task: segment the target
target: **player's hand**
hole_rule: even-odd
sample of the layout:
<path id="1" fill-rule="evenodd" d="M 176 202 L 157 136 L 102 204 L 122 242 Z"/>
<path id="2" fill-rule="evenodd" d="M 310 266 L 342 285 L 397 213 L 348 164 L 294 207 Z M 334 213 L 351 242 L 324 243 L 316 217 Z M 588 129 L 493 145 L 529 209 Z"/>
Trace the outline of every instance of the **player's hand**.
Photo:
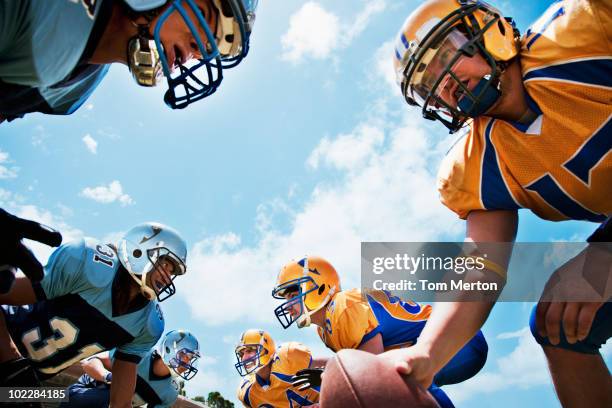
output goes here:
<path id="1" fill-rule="evenodd" d="M 589 334 L 596 313 L 606 300 L 610 298 L 610 282 L 612 278 L 612 253 L 600 244 L 593 244 L 556 270 L 547 283 L 536 309 L 536 327 L 541 337 L 547 337 L 551 344 L 556 345 L 560 342 L 562 328 L 568 343 L 572 344 L 585 339 Z"/>
<path id="2" fill-rule="evenodd" d="M 433 362 L 429 353 L 417 344 L 411 347 L 391 350 L 381 354 L 380 357 L 391 360 L 401 375 L 409 376 L 416 381 L 426 389 L 432 384 L 435 373 Z"/>
<path id="3" fill-rule="evenodd" d="M 561 325 L 563 325 L 563 329 L 567 342 L 571 344 L 584 340 L 589 333 L 596 314 L 603 303 L 581 302 L 539 302 L 536 311 L 536 326 L 539 333 L 542 337 L 547 337 L 550 343 L 554 345 L 559 344 L 560 340 Z"/>
<path id="4" fill-rule="evenodd" d="M 33 221 L 22 219 L 11 214 L 0 208 L 0 292 L 9 290 L 17 268 L 21 269 L 28 278 L 33 281 L 40 281 L 43 276 L 43 267 L 30 250 L 20 241 L 24 238 L 34 240 L 53 247 L 59 246 L 62 241 L 62 237 L 59 232 Z"/>
<path id="5" fill-rule="evenodd" d="M 298 371 L 291 379 L 292 387 L 298 387 L 298 390 L 301 391 L 311 388 L 316 387 L 320 387 L 322 382 L 322 377 L 324 370 L 323 368 L 310 368 Z"/>

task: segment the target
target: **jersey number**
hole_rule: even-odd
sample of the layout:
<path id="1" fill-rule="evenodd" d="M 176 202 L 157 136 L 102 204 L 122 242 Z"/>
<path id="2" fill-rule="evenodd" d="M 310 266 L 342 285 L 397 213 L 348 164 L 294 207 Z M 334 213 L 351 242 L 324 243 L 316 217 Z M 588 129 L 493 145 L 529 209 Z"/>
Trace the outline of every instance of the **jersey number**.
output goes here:
<path id="1" fill-rule="evenodd" d="M 78 334 L 78 328 L 74 326 L 70 320 L 58 317 L 54 317 L 48 322 L 54 334 L 43 340 L 39 328 L 35 328 L 25 333 L 22 337 L 22 342 L 25 346 L 31 360 L 39 362 L 51 357 L 60 351 L 72 345 L 76 342 Z M 58 366 L 42 368 L 38 369 L 43 373 L 50 374 L 56 373 L 85 358 L 104 350 L 99 344 L 90 344 L 79 349 L 77 355 Z"/>
<path id="2" fill-rule="evenodd" d="M 564 168 L 588 187 L 591 181 L 590 177 L 593 168 L 597 166 L 612 149 L 612 139 L 610 135 L 612 131 L 612 114 L 604 123 L 577 151 L 572 157 L 563 164 Z M 579 220 L 587 220 L 597 222 L 602 222 L 608 217 L 588 210 L 566 193 L 555 179 L 548 173 L 524 188 L 534 191 L 552 207 L 569 218 Z"/>

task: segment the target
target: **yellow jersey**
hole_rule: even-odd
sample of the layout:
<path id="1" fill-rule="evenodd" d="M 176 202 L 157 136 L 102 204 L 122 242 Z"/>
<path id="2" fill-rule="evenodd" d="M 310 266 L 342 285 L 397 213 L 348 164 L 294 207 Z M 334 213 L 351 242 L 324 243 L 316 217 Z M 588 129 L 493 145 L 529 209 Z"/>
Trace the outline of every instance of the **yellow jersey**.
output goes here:
<path id="1" fill-rule="evenodd" d="M 371 291 L 362 296 L 361 290 L 354 289 L 337 293 L 326 308 L 325 319 L 325 327 L 318 327 L 318 334 L 327 347 L 336 352 L 342 349 L 355 349 L 372 338 L 377 334 L 381 334 L 385 350 L 413 345 L 420 334 L 431 312 L 431 306 L 402 300 L 386 291 Z"/>
<path id="2" fill-rule="evenodd" d="M 543 219 L 558 221 L 569 219 L 602 222 L 612 214 L 612 88 L 612 1 L 568 0 L 554 3 L 526 33 L 521 41 L 520 64 L 529 106 L 538 116 L 531 124 L 525 125 L 487 117 L 479 117 L 473 120 L 470 131 L 453 146 L 443 162 L 438 174 L 438 187 L 442 202 L 464 219 L 473 210 L 507 210 L 527 208 Z"/>
<path id="3" fill-rule="evenodd" d="M 305 346 L 296 342 L 288 342 L 281 345 L 277 350 L 273 358 L 269 382 L 263 379 L 255 373 L 251 374 L 242 381 L 238 389 L 238 398 L 245 407 L 260 408 L 295 408 L 308 406 L 318 402 L 320 390 L 316 387 L 301 391 L 291 387 L 291 378 L 299 371 L 310 367 L 312 359 L 310 350 Z"/>

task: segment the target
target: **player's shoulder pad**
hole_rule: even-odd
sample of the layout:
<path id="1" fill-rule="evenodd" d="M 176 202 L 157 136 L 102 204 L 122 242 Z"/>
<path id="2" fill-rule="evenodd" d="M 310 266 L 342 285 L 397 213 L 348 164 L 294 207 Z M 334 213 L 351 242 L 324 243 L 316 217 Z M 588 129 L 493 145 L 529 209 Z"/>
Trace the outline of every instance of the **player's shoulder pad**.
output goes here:
<path id="1" fill-rule="evenodd" d="M 104 287 L 110 284 L 114 278 L 119 265 L 119 260 L 114 250 L 106 244 L 91 238 L 85 238 L 83 246 L 82 254 L 84 262 L 84 271 L 87 279 L 90 284 L 95 287 Z"/>
<path id="2" fill-rule="evenodd" d="M 292 342 L 283 343 L 280 347 L 286 346 L 287 352 L 290 358 L 297 355 L 306 355 L 310 356 L 311 352 L 309 348 L 305 345 L 299 342 L 292 341 Z"/>

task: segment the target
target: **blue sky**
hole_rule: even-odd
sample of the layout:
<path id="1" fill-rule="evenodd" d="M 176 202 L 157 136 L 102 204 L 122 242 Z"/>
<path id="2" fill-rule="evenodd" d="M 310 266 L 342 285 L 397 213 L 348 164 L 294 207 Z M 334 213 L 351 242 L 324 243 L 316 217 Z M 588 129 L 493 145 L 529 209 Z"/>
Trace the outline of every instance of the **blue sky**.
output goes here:
<path id="1" fill-rule="evenodd" d="M 359 286 L 360 241 L 397 241 L 462 240 L 465 226 L 436 199 L 435 178 L 438 163 L 453 140 L 441 125 L 423 122 L 418 112 L 408 110 L 395 86 L 389 58 L 394 35 L 417 1 L 372 0 L 260 1 L 249 57 L 237 68 L 226 73 L 223 84 L 215 95 L 182 111 L 170 111 L 162 102 L 163 90 L 138 88 L 124 66 L 114 66 L 101 86 L 81 109 L 69 117 L 34 115 L 0 126 L 0 206 L 60 228 L 68 239 L 86 235 L 113 241 L 134 224 L 153 219 L 173 226 L 183 233 L 191 248 L 188 275 L 177 280 L 178 295 L 163 304 L 168 329 L 186 327 L 200 338 L 204 356 L 201 372 L 187 385 L 190 396 L 216 390 L 233 400 L 239 379 L 234 369 L 234 346 L 244 328 L 259 327 L 269 330 L 277 342 L 301 340 L 318 353 L 327 353 L 311 329 L 283 331 L 275 319 L 270 294 L 276 273 L 285 261 L 307 254 L 319 254 L 331 260 L 341 274 L 344 288 Z M 525 330 L 531 304 L 498 304 L 483 329 L 490 345 L 489 359 L 481 374 L 466 383 L 445 388 L 459 407 L 549 407 L 558 406 L 540 350 Z M 545 223 L 523 210 L 519 230 L 520 241 L 583 240 L 595 226 L 578 222 Z M 549 1 L 532 1 L 519 7 L 516 2 L 493 1 L 505 14 L 514 16 L 522 32 L 547 8 Z M 41 258 L 49 254 L 44 248 L 35 247 Z"/>

